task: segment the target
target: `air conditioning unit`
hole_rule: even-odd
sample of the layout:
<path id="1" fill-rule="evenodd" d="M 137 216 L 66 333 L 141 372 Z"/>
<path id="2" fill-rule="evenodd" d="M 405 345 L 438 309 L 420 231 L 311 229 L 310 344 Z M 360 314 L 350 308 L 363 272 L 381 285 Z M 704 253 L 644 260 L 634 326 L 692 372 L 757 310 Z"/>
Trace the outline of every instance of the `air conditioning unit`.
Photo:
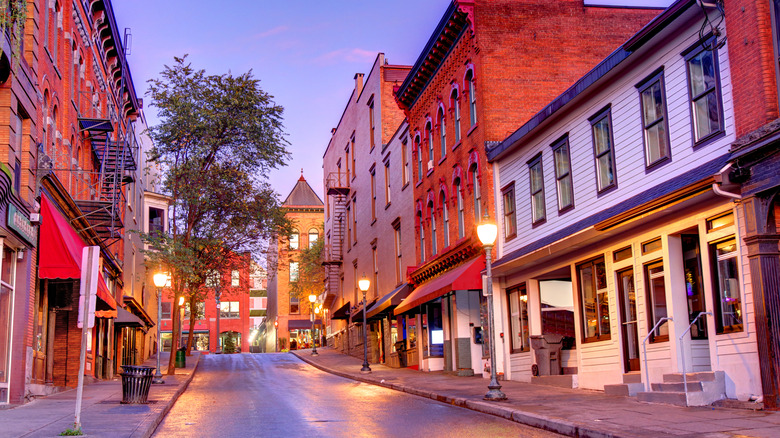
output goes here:
<path id="1" fill-rule="evenodd" d="M 40 223 L 40 213 L 30 213 L 29 221 L 33 224 L 37 224 Z"/>
<path id="2" fill-rule="evenodd" d="M 427 164 L 427 168 L 429 171 L 433 169 L 433 160 L 429 160 Z"/>

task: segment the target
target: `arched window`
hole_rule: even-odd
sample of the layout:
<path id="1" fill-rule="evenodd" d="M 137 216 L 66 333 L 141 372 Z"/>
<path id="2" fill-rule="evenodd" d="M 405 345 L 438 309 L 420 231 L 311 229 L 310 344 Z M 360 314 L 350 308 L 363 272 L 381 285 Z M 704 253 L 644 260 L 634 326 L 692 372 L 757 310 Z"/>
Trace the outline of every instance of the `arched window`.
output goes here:
<path id="1" fill-rule="evenodd" d="M 290 234 L 289 239 L 289 248 L 294 250 L 299 249 L 299 231 L 296 229 Z"/>
<path id="2" fill-rule="evenodd" d="M 419 232 L 420 250 L 420 261 L 423 262 L 425 261 L 425 233 L 422 215 L 422 210 L 417 212 L 419 226 L 418 228 Z"/>
<path id="3" fill-rule="evenodd" d="M 415 137 L 415 143 L 418 161 L 418 181 L 421 181 L 423 176 L 423 163 L 421 147 L 421 140 L 419 134 Z"/>
<path id="4" fill-rule="evenodd" d="M 476 105 L 476 89 L 473 70 L 469 70 L 469 71 L 466 75 L 466 84 L 468 89 L 469 97 L 470 119 L 470 125 L 471 127 L 475 126 L 477 122 Z"/>
<path id="5" fill-rule="evenodd" d="M 464 237 L 464 209 L 462 193 L 462 187 L 460 177 L 455 182 L 455 187 L 457 204 L 458 222 L 458 237 L 459 239 Z"/>
<path id="6" fill-rule="evenodd" d="M 315 228 L 313 228 L 309 230 L 308 235 L 308 243 L 310 249 L 315 244 L 319 238 L 319 231 Z"/>
<path id="7" fill-rule="evenodd" d="M 454 119 L 455 141 L 457 144 L 461 139 L 461 117 L 460 110 L 459 97 L 457 88 L 453 90 L 451 96 L 451 103 L 453 107 L 454 115 Z"/>
<path id="8" fill-rule="evenodd" d="M 58 110 L 56 105 L 52 104 L 51 119 L 49 125 L 49 134 L 50 150 L 52 151 L 52 155 L 51 155 L 55 169 L 57 167 L 59 151 L 57 148 L 56 140 L 57 134 L 56 136 L 57 129 L 56 131 L 57 116 Z"/>
<path id="9" fill-rule="evenodd" d="M 48 137 L 50 132 L 48 123 L 49 115 L 49 94 L 47 89 L 44 93 L 43 116 L 43 125 L 42 127 L 43 131 L 42 135 L 43 139 L 43 145 L 44 153 L 51 157 L 52 153 L 51 149 L 49 148 L 49 144 Z"/>
<path id="10" fill-rule="evenodd" d="M 473 197 L 474 205 L 475 223 L 479 223 L 481 220 L 481 197 L 480 182 L 478 176 L 479 171 L 477 166 L 475 163 L 470 170 L 470 177 L 473 184 Z"/>
<path id="11" fill-rule="evenodd" d="M 428 142 L 428 150 L 429 154 L 428 157 L 431 162 L 433 162 L 434 158 L 433 134 L 432 129 L 432 125 L 430 121 L 428 121 L 426 125 L 426 134 Z"/>
<path id="12" fill-rule="evenodd" d="M 429 212 L 430 216 L 431 226 L 431 237 L 432 255 L 436 256 L 437 252 L 437 235 L 436 237 L 437 232 L 435 212 L 435 208 L 433 202 L 429 202 L 428 207 Z"/>
<path id="13" fill-rule="evenodd" d="M 441 158 L 445 158 L 446 154 L 447 147 L 446 142 L 446 126 L 444 108 L 439 109 L 438 119 L 440 134 Z"/>
<path id="14" fill-rule="evenodd" d="M 447 201 L 446 196 L 443 190 L 440 193 L 440 204 L 442 207 L 443 229 L 443 244 L 444 248 L 449 247 L 449 219 Z"/>

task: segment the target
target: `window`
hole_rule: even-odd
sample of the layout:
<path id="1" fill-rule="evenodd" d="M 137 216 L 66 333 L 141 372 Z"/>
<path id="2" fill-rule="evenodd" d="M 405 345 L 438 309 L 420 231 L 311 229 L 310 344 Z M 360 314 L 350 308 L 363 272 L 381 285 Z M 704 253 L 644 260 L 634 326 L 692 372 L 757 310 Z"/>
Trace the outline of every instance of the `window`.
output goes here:
<path id="1" fill-rule="evenodd" d="M 205 281 L 205 286 L 211 288 L 215 288 L 219 287 L 220 283 L 220 275 L 217 271 L 212 271 L 207 274 Z"/>
<path id="2" fill-rule="evenodd" d="M 61 7 L 59 3 L 55 3 L 54 8 L 54 18 L 53 23 L 54 43 L 52 46 L 52 58 L 54 66 L 56 67 L 58 63 L 59 30 L 62 28 Z"/>
<path id="3" fill-rule="evenodd" d="M 443 228 L 443 247 L 445 248 L 449 246 L 449 217 L 448 212 L 447 199 L 445 194 L 443 190 L 441 190 L 439 200 L 442 208 Z"/>
<path id="4" fill-rule="evenodd" d="M 615 262 L 619 262 L 621 261 L 630 259 L 632 256 L 632 250 L 631 246 L 630 246 L 614 251 L 613 256 L 614 263 Z"/>
<path id="5" fill-rule="evenodd" d="M 402 250 L 400 222 L 394 224 L 395 262 L 396 280 L 396 284 L 400 284 L 404 277 L 402 270 Z"/>
<path id="6" fill-rule="evenodd" d="M 639 87 L 641 103 L 642 119 L 646 166 L 651 167 L 670 158 L 668 131 L 668 125 L 666 111 L 663 72 L 651 78 Z"/>
<path id="7" fill-rule="evenodd" d="M 369 115 L 370 137 L 370 149 L 373 149 L 375 146 L 375 112 L 373 95 L 368 104 L 369 108 Z"/>
<path id="8" fill-rule="evenodd" d="M 583 342 L 599 341 L 610 339 L 610 326 L 609 303 L 606 278 L 606 271 L 604 258 L 577 265 L 577 273 L 579 282 L 583 331 Z"/>
<path id="9" fill-rule="evenodd" d="M 372 248 L 372 252 L 373 274 L 373 281 L 370 286 L 372 287 L 374 292 L 374 296 L 377 297 L 378 295 L 377 291 L 378 285 L 378 274 L 379 268 L 378 263 L 377 250 L 376 243 Z"/>
<path id="10" fill-rule="evenodd" d="M 352 198 L 352 224 L 353 240 L 352 244 L 355 245 L 357 242 L 357 233 L 356 214 L 357 210 L 356 203 L 356 198 Z"/>
<path id="11" fill-rule="evenodd" d="M 663 318 L 668 316 L 667 309 L 663 262 L 659 261 L 645 265 L 645 271 L 648 307 L 650 309 L 648 321 L 649 325 L 648 330 L 652 330 L 655 325 Z M 652 333 L 651 342 L 669 341 L 669 325 L 667 320 Z"/>
<path id="12" fill-rule="evenodd" d="M 404 186 L 409 183 L 410 179 L 409 174 L 408 146 L 406 139 L 402 143 L 401 147 L 402 155 L 402 182 Z"/>
<path id="13" fill-rule="evenodd" d="M 457 89 L 453 89 L 451 96 L 451 103 L 453 107 L 454 117 L 455 142 L 458 143 L 461 139 L 461 118 L 458 91 Z"/>
<path id="14" fill-rule="evenodd" d="M 716 322 L 717 332 L 719 334 L 743 331 L 743 320 L 741 296 L 739 284 L 737 249 L 737 241 L 733 237 L 727 240 L 711 244 L 710 249 L 713 266 L 713 277 L 715 297 Z"/>
<path id="15" fill-rule="evenodd" d="M 292 314 L 300 314 L 300 301 L 298 296 L 293 293 L 291 293 L 289 299 L 289 313 Z"/>
<path id="16" fill-rule="evenodd" d="M 473 184 L 473 197 L 474 207 L 475 223 L 479 223 L 481 220 L 481 198 L 480 181 L 478 177 L 479 171 L 476 164 L 470 169 L 471 176 L 471 180 Z"/>
<path id="17" fill-rule="evenodd" d="M 193 341 L 192 345 L 195 350 L 205 351 L 209 350 L 209 333 L 193 333 Z M 185 331 L 183 335 L 182 341 L 185 346 L 188 341 L 189 337 L 189 333 Z"/>
<path id="18" fill-rule="evenodd" d="M 371 215 L 372 221 L 376 219 L 376 184 L 375 167 L 372 167 L 370 172 L 371 194 Z"/>
<path id="19" fill-rule="evenodd" d="M 195 306 L 195 319 L 204 319 L 205 315 L 205 302 L 198 302 Z M 185 302 L 184 309 L 184 315 L 185 319 L 189 319 L 191 315 L 190 314 L 191 310 L 189 302 Z"/>
<path id="20" fill-rule="evenodd" d="M 358 302 L 359 304 L 359 290 L 358 283 L 359 279 L 357 271 L 357 260 L 353 260 L 353 288 L 354 298 L 353 302 L 354 302 L 356 306 Z"/>
<path id="21" fill-rule="evenodd" d="M 390 168 L 389 170 L 390 165 L 389 161 L 385 163 L 384 169 L 385 187 L 385 194 L 386 206 L 391 203 L 391 197 L 390 174 Z"/>
<path id="22" fill-rule="evenodd" d="M 422 217 L 422 212 L 418 211 L 419 234 L 420 252 L 420 261 L 423 262 L 425 261 L 425 234 L 424 225 Z"/>
<path id="23" fill-rule="evenodd" d="M 352 246 L 352 221 L 350 220 L 351 216 L 351 207 L 348 205 L 346 209 L 347 234 L 347 240 L 346 238 L 347 246 L 348 251 Z"/>
<path id="24" fill-rule="evenodd" d="M 150 207 L 149 210 L 149 221 L 148 225 L 149 229 L 149 233 L 152 237 L 159 238 L 163 236 L 164 230 L 164 211 L 161 209 Z"/>
<path id="25" fill-rule="evenodd" d="M 545 200 L 541 154 L 540 154 L 528 163 L 529 169 L 530 185 L 530 189 L 532 212 L 532 222 L 535 224 L 544 221 L 546 217 L 545 214 Z"/>
<path id="26" fill-rule="evenodd" d="M 570 161 L 568 137 L 566 137 L 553 145 L 553 151 L 555 168 L 556 186 L 558 197 L 558 203 L 559 211 L 564 211 L 574 206 L 573 195 L 573 187 L 571 173 L 571 165 Z"/>
<path id="27" fill-rule="evenodd" d="M 290 234 L 289 239 L 289 249 L 295 250 L 299 249 L 299 239 L 300 241 L 299 235 L 299 231 L 296 229 Z"/>
<path id="28" fill-rule="evenodd" d="M 440 134 L 440 138 L 441 158 L 443 159 L 446 155 L 446 125 L 444 109 L 440 107 L 438 115 L 439 121 L 438 119 Z"/>
<path id="29" fill-rule="evenodd" d="M 428 206 L 430 216 L 431 228 L 430 226 L 431 236 L 431 242 L 432 250 L 431 252 L 434 257 L 437 253 L 437 238 L 436 234 L 437 230 L 436 224 L 435 209 L 432 201 Z"/>
<path id="30" fill-rule="evenodd" d="M 699 45 L 692 51 L 685 56 L 686 62 L 690 102 L 693 126 L 694 144 L 699 144 L 704 141 L 708 140 L 723 132 L 723 122 L 721 98 L 719 92 L 720 88 L 717 64 L 717 50 L 713 50 L 718 42 L 713 38 L 703 44 Z"/>
<path id="31" fill-rule="evenodd" d="M 434 149 L 433 138 L 432 125 L 430 121 L 426 125 L 426 136 L 428 144 L 428 155 L 429 161 L 432 163 L 434 159 Z M 431 165 L 429 162 L 429 166 L 428 170 L 431 170 Z"/>
<path id="32" fill-rule="evenodd" d="M 459 177 L 455 182 L 455 188 L 457 205 L 458 221 L 458 238 L 460 239 L 464 237 L 465 230 L 464 217 L 464 206 L 462 194 L 461 181 Z"/>
<path id="33" fill-rule="evenodd" d="M 421 181 L 423 176 L 423 163 L 421 147 L 421 140 L 419 134 L 415 139 L 415 143 L 418 161 L 418 181 Z"/>
<path id="34" fill-rule="evenodd" d="M 477 122 L 476 105 L 476 89 L 474 75 L 473 70 L 470 70 L 466 75 L 466 80 L 468 91 L 469 97 L 470 119 L 470 125 L 471 127 L 475 126 Z"/>
<path id="35" fill-rule="evenodd" d="M 297 282 L 299 278 L 299 262 L 294 261 L 290 261 L 292 262 L 289 262 L 289 282 Z"/>
<path id="36" fill-rule="evenodd" d="M 507 290 L 509 306 L 509 313 L 511 331 L 510 342 L 511 353 L 517 353 L 530 351 L 528 308 L 528 297 L 525 285 L 521 285 Z"/>
<path id="37" fill-rule="evenodd" d="M 238 270 L 232 270 L 231 273 L 231 285 L 232 287 L 236 287 L 240 286 L 240 274 Z"/>
<path id="38" fill-rule="evenodd" d="M 650 241 L 642 243 L 642 254 L 648 254 L 662 249 L 662 243 L 660 238 L 657 238 Z"/>
<path id="39" fill-rule="evenodd" d="M 352 178 L 354 179 L 356 175 L 356 169 L 355 148 L 355 136 L 354 131 L 351 138 L 350 146 L 351 156 L 352 174 Z"/>
<path id="40" fill-rule="evenodd" d="M 313 247 L 315 245 L 319 238 L 319 232 L 320 231 L 315 228 L 313 228 L 308 231 L 308 242 L 309 248 Z"/>
<path id="41" fill-rule="evenodd" d="M 171 315 L 172 303 L 170 302 L 161 302 L 162 319 L 171 319 Z"/>
<path id="42" fill-rule="evenodd" d="M 504 217 L 504 239 L 509 240 L 515 237 L 517 232 L 516 225 L 516 216 L 515 199 L 514 182 L 510 185 L 502 190 L 503 215 Z"/>
<path id="43" fill-rule="evenodd" d="M 591 124 L 596 168 L 597 186 L 598 193 L 616 185 L 616 181 L 614 169 L 614 157 L 613 138 L 611 116 L 611 110 L 608 106 L 608 108 L 599 113 L 591 119 Z"/>
<path id="44" fill-rule="evenodd" d="M 727 213 L 713 218 L 707 219 L 706 223 L 707 231 L 709 232 L 735 225 L 734 224 L 734 216 L 732 211 Z"/>
<path id="45" fill-rule="evenodd" d="M 351 173 L 350 166 L 350 153 L 349 142 L 345 150 L 345 155 L 346 175 L 347 185 L 350 178 Z"/>

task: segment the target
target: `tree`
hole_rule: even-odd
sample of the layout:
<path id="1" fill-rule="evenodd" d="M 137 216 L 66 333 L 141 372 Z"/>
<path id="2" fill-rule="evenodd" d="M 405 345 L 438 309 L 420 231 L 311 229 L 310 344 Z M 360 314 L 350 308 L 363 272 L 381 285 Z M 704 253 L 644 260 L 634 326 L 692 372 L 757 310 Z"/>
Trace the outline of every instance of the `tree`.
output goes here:
<path id="1" fill-rule="evenodd" d="M 186 296 L 192 308 L 203 298 L 203 286 L 210 273 L 223 270 L 227 262 L 239 252 L 263 252 L 263 245 L 274 233 L 288 233 L 289 225 L 279 207 L 278 197 L 267 181 L 268 171 L 284 164 L 288 156 L 282 122 L 283 108 L 275 104 L 271 96 L 263 91 L 251 71 L 237 76 L 229 74 L 207 75 L 204 70 L 194 70 L 185 57 L 175 57 L 173 66 L 165 66 L 158 79 L 150 80 L 148 93 L 161 121 L 149 130 L 154 143 L 149 159 L 159 162 L 163 170 L 163 189 L 172 199 L 169 234 L 145 237 L 151 245 L 148 262 L 150 267 L 162 266 L 171 273 L 173 304 L 173 345 L 179 344 L 179 297 Z M 174 362 L 172 354 L 167 372 L 174 372 Z"/>
<path id="2" fill-rule="evenodd" d="M 290 283 L 290 293 L 298 297 L 301 302 L 308 302 L 308 296 L 311 294 L 319 295 L 323 289 L 326 276 L 324 267 L 322 266 L 324 243 L 323 239 L 319 239 L 305 248 L 301 248 L 297 253 L 290 256 L 293 261 L 298 261 L 298 280 Z"/>

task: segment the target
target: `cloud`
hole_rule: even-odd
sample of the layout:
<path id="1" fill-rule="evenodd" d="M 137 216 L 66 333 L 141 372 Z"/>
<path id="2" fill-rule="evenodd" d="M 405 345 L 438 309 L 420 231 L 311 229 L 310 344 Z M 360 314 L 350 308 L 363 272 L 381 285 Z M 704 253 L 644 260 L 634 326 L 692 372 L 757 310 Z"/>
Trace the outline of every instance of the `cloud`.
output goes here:
<path id="1" fill-rule="evenodd" d="M 264 32 L 259 33 L 254 35 L 254 38 L 259 39 L 264 38 L 282 33 L 288 30 L 288 26 L 287 26 L 281 25 L 283 26 L 278 26 Z"/>
<path id="2" fill-rule="evenodd" d="M 339 62 L 358 63 L 364 63 L 373 61 L 378 52 L 355 48 L 348 49 L 346 48 L 329 52 L 319 56 L 314 59 L 315 63 L 323 65 L 331 65 Z"/>

